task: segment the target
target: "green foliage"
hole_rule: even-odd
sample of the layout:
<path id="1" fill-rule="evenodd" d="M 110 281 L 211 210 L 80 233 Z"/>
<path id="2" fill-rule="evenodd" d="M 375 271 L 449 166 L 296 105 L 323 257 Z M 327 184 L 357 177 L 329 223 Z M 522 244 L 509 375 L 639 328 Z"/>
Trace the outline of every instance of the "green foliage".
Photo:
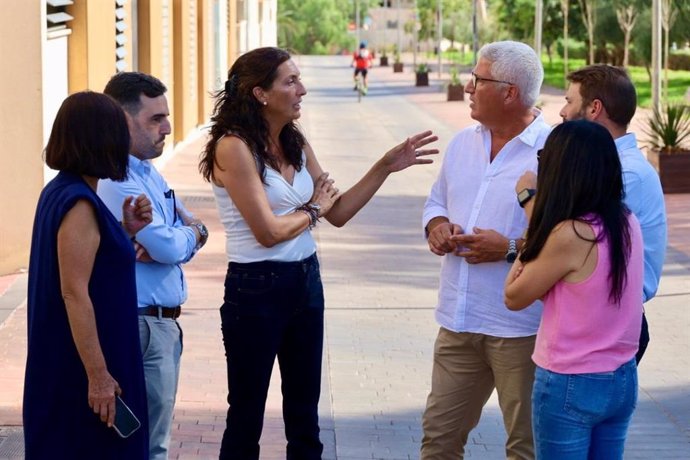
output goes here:
<path id="1" fill-rule="evenodd" d="M 450 68 L 450 84 L 453 85 L 457 85 L 461 84 L 461 81 L 460 81 L 458 69 L 456 65 L 452 65 Z"/>
<path id="2" fill-rule="evenodd" d="M 683 51 L 681 52 L 671 52 L 669 55 L 669 69 L 676 70 L 690 70 L 690 51 Z"/>
<path id="3" fill-rule="evenodd" d="M 683 149 L 683 144 L 686 139 L 690 139 L 690 109 L 688 106 L 679 104 L 667 104 L 663 110 L 655 110 L 648 120 L 648 126 L 645 132 L 650 138 L 649 145 L 665 153 L 672 153 Z"/>
<path id="4" fill-rule="evenodd" d="M 585 43 L 581 41 L 577 41 L 572 39 L 568 39 L 568 53 L 569 61 L 572 59 L 586 59 L 587 53 L 587 48 Z M 556 43 L 557 52 L 559 56 L 564 56 L 564 51 L 563 40 L 561 39 Z"/>
<path id="5" fill-rule="evenodd" d="M 351 18 L 350 11 L 354 11 L 350 0 L 278 0 L 278 45 L 305 54 L 320 54 L 335 53 L 345 49 L 352 49 L 354 43 L 353 39 L 347 32 L 347 25 Z"/>
<path id="6" fill-rule="evenodd" d="M 651 84 L 650 77 L 645 67 L 641 66 L 628 66 L 628 71 L 635 87 L 637 92 L 638 105 L 642 107 L 651 107 Z M 669 90 L 667 103 L 683 103 L 686 91 L 690 88 L 690 71 L 669 71 Z M 555 57 L 551 62 L 543 58 L 543 62 L 545 74 L 544 84 L 556 88 L 564 89 L 563 59 L 559 57 Z M 585 66 L 585 59 L 569 59 L 569 69 L 572 71 Z"/>
<path id="7" fill-rule="evenodd" d="M 429 71 L 428 65 L 425 63 L 422 63 L 418 64 L 415 70 L 416 73 L 428 73 Z"/>

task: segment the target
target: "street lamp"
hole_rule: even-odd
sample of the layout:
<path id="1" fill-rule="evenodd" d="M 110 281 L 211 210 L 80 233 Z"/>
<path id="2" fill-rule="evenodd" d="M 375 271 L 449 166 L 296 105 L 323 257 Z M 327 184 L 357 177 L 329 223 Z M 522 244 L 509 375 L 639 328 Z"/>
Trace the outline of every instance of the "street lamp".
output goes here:
<path id="1" fill-rule="evenodd" d="M 660 107 L 661 81 L 661 53 L 662 31 L 662 11 L 661 0 L 653 0 L 652 9 L 652 76 L 651 80 L 652 106 L 654 110 L 658 111 Z"/>
<path id="2" fill-rule="evenodd" d="M 438 64 L 438 77 L 441 78 L 442 70 L 442 53 L 441 49 L 443 20 L 442 11 L 442 0 L 437 0 L 437 42 Z"/>

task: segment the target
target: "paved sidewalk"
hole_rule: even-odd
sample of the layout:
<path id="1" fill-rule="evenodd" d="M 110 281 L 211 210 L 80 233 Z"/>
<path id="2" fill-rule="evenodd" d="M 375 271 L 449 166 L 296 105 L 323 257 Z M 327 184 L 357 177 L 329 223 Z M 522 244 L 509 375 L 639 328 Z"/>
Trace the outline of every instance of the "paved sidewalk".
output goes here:
<path id="1" fill-rule="evenodd" d="M 428 252 L 420 230 L 421 208 L 440 165 L 438 160 L 433 166 L 412 168 L 391 176 L 371 203 L 341 230 L 322 223 L 316 232 L 327 304 L 321 419 L 324 460 L 417 459 L 421 436 L 420 421 L 430 383 L 433 341 L 438 330 L 433 318 L 440 259 Z M 369 94 L 358 104 L 352 85 L 348 57 L 296 57 L 309 93 L 304 100 L 301 124 L 324 169 L 330 172 L 341 189 L 351 186 L 381 154 L 410 134 L 432 128 L 441 139 L 437 146 L 443 151 L 454 132 L 470 123 L 468 102 L 447 102 L 436 73 L 432 71 L 430 88 L 415 88 L 412 71 L 394 75 L 391 67 L 372 69 Z M 226 377 L 218 309 L 222 300 L 225 270 L 224 239 L 210 188 L 199 176 L 196 163 L 204 141 L 203 133 L 196 133 L 176 148 L 176 155 L 165 164 L 164 173 L 180 198 L 208 225 L 211 235 L 205 249 L 185 268 L 191 295 L 181 318 L 185 345 L 172 443 L 172 459 L 216 459 L 225 419 Z M 646 306 L 653 339 L 639 372 L 641 385 L 638 407 L 628 437 L 625 459 L 687 459 L 690 451 L 690 335 L 690 195 L 668 195 L 666 199 L 671 227 L 668 254 L 659 295 Z M 21 458 L 21 397 L 26 344 L 25 274 L 0 277 L 0 411 L 0 458 Z M 465 457 L 475 459 L 503 459 L 505 437 L 497 401 L 492 397 L 476 430 L 472 432 Z M 279 379 L 276 367 L 266 412 L 261 458 L 268 460 L 285 458 Z M 563 92 L 545 91 L 541 99 L 547 122 L 557 123 Z"/>

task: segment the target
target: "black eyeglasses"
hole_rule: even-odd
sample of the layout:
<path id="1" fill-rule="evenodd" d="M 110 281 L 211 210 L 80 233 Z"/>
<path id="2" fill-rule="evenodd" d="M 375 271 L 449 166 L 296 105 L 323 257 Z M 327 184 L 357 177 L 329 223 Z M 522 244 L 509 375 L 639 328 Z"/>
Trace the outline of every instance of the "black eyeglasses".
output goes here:
<path id="1" fill-rule="evenodd" d="M 477 86 L 477 82 L 481 82 L 482 81 L 500 83 L 504 84 L 513 85 L 513 83 L 506 81 L 480 77 L 473 72 L 471 74 L 471 78 L 472 86 L 475 87 Z"/>

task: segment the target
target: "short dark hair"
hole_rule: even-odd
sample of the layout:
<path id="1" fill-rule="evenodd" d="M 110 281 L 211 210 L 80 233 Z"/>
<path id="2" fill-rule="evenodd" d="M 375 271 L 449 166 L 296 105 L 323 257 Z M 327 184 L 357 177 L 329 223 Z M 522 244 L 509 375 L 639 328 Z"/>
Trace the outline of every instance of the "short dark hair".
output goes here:
<path id="1" fill-rule="evenodd" d="M 163 95 L 167 90 L 166 86 L 157 78 L 147 74 L 139 72 L 121 72 L 114 75 L 107 84 L 103 92 L 110 96 L 122 105 L 123 109 L 131 115 L 136 115 L 141 108 L 141 102 L 140 97 L 142 93 L 145 97 L 154 98 Z"/>
<path id="2" fill-rule="evenodd" d="M 566 122 L 555 127 L 548 137 L 539 158 L 537 189 L 532 215 L 529 222 L 528 235 L 520 256 L 521 262 L 528 262 L 538 256 L 552 231 L 560 223 L 571 219 L 591 223 L 600 221 L 603 229 L 602 233 L 594 238 L 597 242 L 605 237 L 609 240 L 610 279 L 610 299 L 616 302 L 620 300 L 625 285 L 627 260 L 630 253 L 630 233 L 627 220 L 629 212 L 623 201 L 624 193 L 621 164 L 614 140 L 608 130 L 601 125 L 583 119 Z"/>
<path id="3" fill-rule="evenodd" d="M 627 127 L 635 113 L 637 105 L 636 90 L 628 74 L 625 69 L 605 64 L 596 64 L 571 72 L 567 77 L 568 81 L 580 84 L 579 91 L 583 101 L 583 108 L 596 99 L 600 100 L 607 112 L 608 116 L 613 122 L 622 127 Z"/>
<path id="4" fill-rule="evenodd" d="M 71 172 L 75 174 L 92 176 L 101 179 L 107 178 L 118 181 L 126 179 L 130 144 L 130 136 L 126 117 L 120 105 L 109 96 L 91 91 L 74 93 L 65 99 L 57 113 L 45 151 L 45 163 L 53 169 Z"/>

